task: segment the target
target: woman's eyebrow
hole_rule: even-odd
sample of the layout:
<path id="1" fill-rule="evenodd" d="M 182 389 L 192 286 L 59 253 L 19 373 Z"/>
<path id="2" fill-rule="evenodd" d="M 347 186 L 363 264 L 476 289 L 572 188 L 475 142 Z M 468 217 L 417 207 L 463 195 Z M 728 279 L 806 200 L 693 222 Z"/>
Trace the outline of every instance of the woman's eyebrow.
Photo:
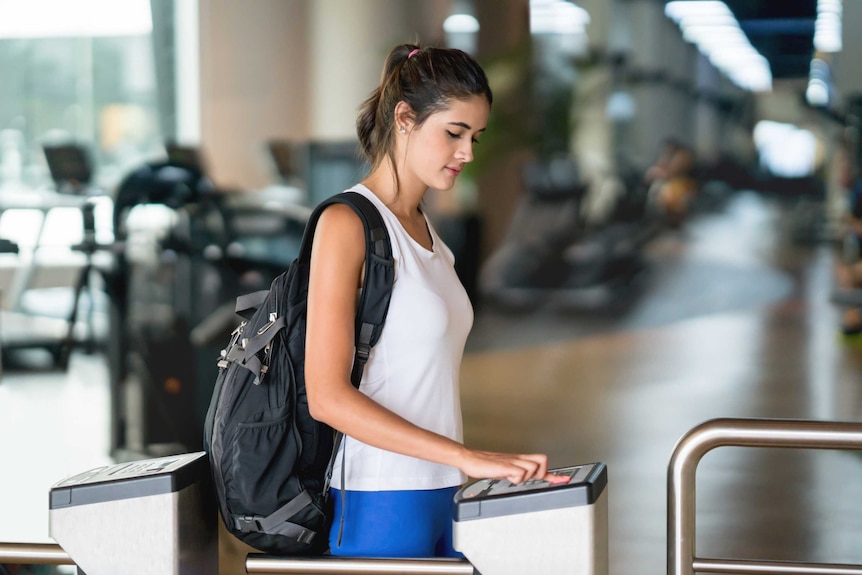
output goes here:
<path id="1" fill-rule="evenodd" d="M 466 123 L 462 122 L 450 122 L 447 124 L 461 127 L 467 130 L 471 130 L 472 129 L 470 125 Z M 482 128 L 477 131 L 481 132 L 485 130 L 485 128 Z"/>

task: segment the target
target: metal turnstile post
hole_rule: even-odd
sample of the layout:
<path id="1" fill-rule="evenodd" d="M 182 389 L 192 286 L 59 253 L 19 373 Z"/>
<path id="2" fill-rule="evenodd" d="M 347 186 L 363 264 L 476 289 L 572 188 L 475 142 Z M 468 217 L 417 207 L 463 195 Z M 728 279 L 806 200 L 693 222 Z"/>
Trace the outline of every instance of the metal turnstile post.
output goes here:
<path id="1" fill-rule="evenodd" d="M 692 429 L 679 440 L 672 454 L 668 469 L 667 520 L 667 575 L 693 575 L 697 573 L 756 574 L 769 575 L 862 575 L 862 565 L 851 565 L 735 560 L 725 560 L 697 557 L 695 553 L 695 474 L 698 463 L 708 451 L 722 446 L 853 450 L 862 448 L 862 424 L 856 423 L 774 419 L 725 419 L 708 420 Z"/>

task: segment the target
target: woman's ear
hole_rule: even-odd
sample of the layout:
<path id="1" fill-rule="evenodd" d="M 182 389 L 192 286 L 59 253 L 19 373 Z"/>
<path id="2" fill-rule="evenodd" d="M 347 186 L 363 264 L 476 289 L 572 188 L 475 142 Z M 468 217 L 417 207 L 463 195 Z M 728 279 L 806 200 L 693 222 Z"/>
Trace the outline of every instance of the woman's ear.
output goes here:
<path id="1" fill-rule="evenodd" d="M 401 133 L 404 128 L 403 132 L 409 133 L 413 129 L 415 118 L 415 114 L 411 107 L 405 101 L 399 101 L 395 108 L 394 113 L 395 129 Z"/>

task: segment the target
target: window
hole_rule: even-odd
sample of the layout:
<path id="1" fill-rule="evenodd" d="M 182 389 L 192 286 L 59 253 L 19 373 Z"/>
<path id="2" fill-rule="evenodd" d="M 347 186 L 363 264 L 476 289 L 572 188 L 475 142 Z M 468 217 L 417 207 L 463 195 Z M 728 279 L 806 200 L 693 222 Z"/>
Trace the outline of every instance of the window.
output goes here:
<path id="1" fill-rule="evenodd" d="M 153 36 L 152 12 L 149 0 L 76 0 L 72 2 L 65 0 L 0 0 L 0 190 L 43 187 L 51 182 L 41 145 L 46 143 L 73 142 L 86 146 L 95 169 L 93 183 L 109 189 L 133 166 L 162 153 L 163 136 L 160 129 L 160 100 Z"/>

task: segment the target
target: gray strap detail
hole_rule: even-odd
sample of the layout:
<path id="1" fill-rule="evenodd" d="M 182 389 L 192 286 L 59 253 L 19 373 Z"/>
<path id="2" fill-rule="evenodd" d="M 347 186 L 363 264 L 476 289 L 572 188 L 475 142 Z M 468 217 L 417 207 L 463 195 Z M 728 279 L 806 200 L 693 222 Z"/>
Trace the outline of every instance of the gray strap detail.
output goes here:
<path id="1" fill-rule="evenodd" d="M 307 491 L 303 490 L 300 494 L 267 517 L 258 521 L 261 527 L 265 532 L 269 532 L 279 524 L 285 522 L 290 518 L 312 502 L 312 498 Z"/>
<path id="2" fill-rule="evenodd" d="M 346 443 L 345 441 L 341 450 L 342 455 L 341 476 L 341 486 L 340 490 L 341 500 L 341 516 L 339 522 L 339 529 L 337 541 L 338 547 L 341 547 L 345 521 L 346 499 Z"/>
<path id="3" fill-rule="evenodd" d="M 317 533 L 299 525 L 289 522 L 284 522 L 267 533 L 280 535 L 292 538 L 304 544 L 311 544 L 315 538 Z"/>
<path id="4" fill-rule="evenodd" d="M 246 360 L 264 348 L 267 344 L 273 340 L 278 331 L 285 327 L 286 321 L 284 317 L 279 317 L 273 322 L 262 327 L 258 334 L 248 340 L 244 345 L 244 349 Z"/>
<path id="5" fill-rule="evenodd" d="M 256 385 L 260 383 L 261 377 L 262 362 L 254 355 L 246 359 L 242 362 L 243 367 L 251 371 L 254 376 L 255 374 L 255 379 L 253 383 Z"/>
<path id="6" fill-rule="evenodd" d="M 344 526 L 346 503 L 345 505 L 346 477 L 346 460 L 345 456 L 346 450 L 346 437 L 341 431 L 335 431 L 332 453 L 325 473 L 324 494 L 329 495 L 330 487 L 334 465 L 338 455 L 339 447 L 343 445 L 341 450 L 342 458 L 340 495 L 342 504 L 341 509 L 341 516 L 339 522 L 339 528 L 337 542 L 337 546 L 341 547 Z"/>
<path id="7" fill-rule="evenodd" d="M 370 343 L 375 325 L 368 323 L 363 323 L 360 329 L 358 337 L 358 343 L 364 345 L 370 345 Z"/>
<path id="8" fill-rule="evenodd" d="M 323 494 L 328 494 L 329 492 L 334 466 L 340 446 L 344 438 L 344 434 L 339 431 L 334 431 L 333 449 L 325 473 Z"/>
<path id="9" fill-rule="evenodd" d="M 238 313 L 251 309 L 255 309 L 264 303 L 268 294 L 268 290 L 262 290 L 242 295 L 236 298 L 235 312 Z"/>
<path id="10" fill-rule="evenodd" d="M 388 234 L 384 228 L 374 228 L 370 231 L 370 235 L 373 245 L 373 252 L 379 257 L 384 258 L 387 256 L 386 245 L 384 242 L 388 242 Z"/>
<path id="11" fill-rule="evenodd" d="M 246 533 L 256 532 L 265 533 L 269 535 L 280 535 L 294 539 L 305 544 L 309 544 L 315 539 L 316 533 L 300 525 L 289 522 L 284 522 L 276 527 L 267 531 L 260 529 L 256 520 L 256 516 L 244 516 L 236 519 L 235 526 L 238 531 Z"/>
<path id="12" fill-rule="evenodd" d="M 244 352 L 242 348 L 235 345 L 236 346 L 231 346 L 225 358 L 228 361 L 235 363 L 242 363 L 244 360 Z"/>
<path id="13" fill-rule="evenodd" d="M 243 533 L 256 532 L 281 535 L 295 538 L 301 542 L 310 543 L 316 535 L 313 531 L 299 525 L 286 521 L 313 501 L 307 491 L 302 491 L 300 494 L 271 514 L 267 517 L 257 516 L 240 516 L 235 519 L 235 528 Z"/>
<path id="14" fill-rule="evenodd" d="M 249 355 L 246 350 L 240 345 L 233 345 L 228 349 L 227 354 L 223 359 L 229 362 L 238 364 L 253 373 L 258 380 L 259 378 L 262 366 L 260 359 L 254 354 Z"/>

